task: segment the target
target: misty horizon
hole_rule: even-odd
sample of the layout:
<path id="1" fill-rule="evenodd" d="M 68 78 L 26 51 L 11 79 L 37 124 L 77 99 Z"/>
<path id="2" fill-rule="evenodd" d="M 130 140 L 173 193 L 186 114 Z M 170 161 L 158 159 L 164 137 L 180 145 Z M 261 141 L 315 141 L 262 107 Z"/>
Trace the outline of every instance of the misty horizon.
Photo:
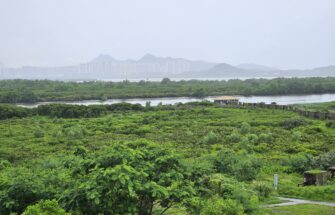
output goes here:
<path id="1" fill-rule="evenodd" d="M 244 66 L 259 66 L 271 68 L 274 70 L 284 70 L 297 69 L 301 70 L 308 69 L 313 69 L 317 68 L 324 67 L 334 66 L 335 64 L 322 65 L 318 65 L 314 67 L 304 68 L 292 68 L 286 67 L 282 68 L 278 67 L 275 67 L 271 65 L 266 65 L 255 62 L 241 62 L 236 64 L 232 64 L 228 62 L 219 62 L 207 61 L 203 59 L 190 59 L 185 57 L 165 56 L 158 56 L 154 54 L 150 53 L 146 53 L 140 57 L 136 59 L 132 58 L 119 58 L 115 57 L 112 55 L 104 53 L 101 53 L 90 59 L 86 62 L 82 62 L 70 64 L 56 65 L 30 65 L 12 66 L 8 66 L 2 62 L 0 60 L 0 67 L 15 68 L 34 67 L 42 68 L 47 67 L 62 67 L 75 66 L 88 63 L 92 63 L 95 59 L 102 57 L 109 57 L 116 61 L 117 62 L 138 62 L 144 57 L 148 55 L 158 58 L 164 59 L 183 60 L 199 62 L 203 62 L 210 63 L 214 65 L 221 64 L 227 64 L 238 67 L 241 66 L 241 68 Z"/>
<path id="2" fill-rule="evenodd" d="M 335 20 L 335 2 L 330 0 L 315 1 L 311 0 L 281 1 L 256 0 L 251 2 L 242 0 L 234 1 L 222 1 L 216 0 L 197 2 L 188 0 L 182 1 L 173 0 L 166 2 L 150 0 L 136 1 L 78 1 L 52 0 L 48 1 L 36 0 L 25 1 L 11 0 L 1 0 L 0 27 L 2 33 L 0 37 L 0 62 L 7 67 L 38 66 L 60 66 L 75 65 L 89 61 L 101 53 L 110 55 L 117 59 L 139 59 L 146 53 L 151 53 L 157 56 L 166 56 L 206 61 L 216 63 L 227 63 L 232 65 L 245 64 L 257 64 L 284 69 L 306 69 L 335 64 L 335 30 L 333 20 Z"/>

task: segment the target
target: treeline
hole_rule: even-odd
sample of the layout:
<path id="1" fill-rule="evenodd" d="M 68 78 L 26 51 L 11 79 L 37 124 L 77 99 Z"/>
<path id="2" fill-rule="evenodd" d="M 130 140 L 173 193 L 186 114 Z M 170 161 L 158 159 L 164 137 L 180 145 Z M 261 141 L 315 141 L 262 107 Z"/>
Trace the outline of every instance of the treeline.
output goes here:
<path id="1" fill-rule="evenodd" d="M 335 78 L 331 77 L 319 78 L 277 78 L 269 80 L 265 79 L 261 79 L 209 81 L 192 80 L 188 81 L 172 81 L 166 78 L 159 82 L 142 81 L 138 82 L 131 82 L 127 81 L 119 82 L 112 82 L 94 81 L 81 83 L 43 80 L 4 80 L 0 81 L 0 103 L 40 102 L 43 101 L 69 101 L 93 99 L 105 100 L 108 99 L 114 99 L 160 97 L 175 97 L 182 96 L 199 97 L 221 95 L 272 95 L 305 94 L 335 93 Z"/>
<path id="2" fill-rule="evenodd" d="M 145 108 L 139 104 L 117 103 L 118 104 L 104 105 L 91 105 L 87 106 L 81 105 L 57 104 L 52 104 L 37 106 L 36 111 L 37 115 L 54 117 L 67 118 L 83 118 L 96 117 L 107 114 L 107 113 L 115 111 L 139 111 Z"/>
<path id="3" fill-rule="evenodd" d="M 31 109 L 20 107 L 13 105 L 1 104 L 0 107 L 0 120 L 12 118 L 21 118 L 31 116 L 35 114 L 35 111 Z"/>
<path id="4" fill-rule="evenodd" d="M 120 103 L 115 104 L 107 105 L 92 105 L 88 106 L 80 105 L 58 104 L 53 104 L 41 105 L 35 108 L 30 108 L 32 109 L 20 107 L 14 105 L 10 105 L 4 104 L 0 105 L 0 120 L 8 119 L 13 118 L 21 118 L 35 115 L 55 117 L 64 118 L 85 118 L 96 117 L 107 114 L 107 113 L 115 111 L 137 111 L 142 110 L 146 108 L 138 104 Z"/>
<path id="5" fill-rule="evenodd" d="M 41 105 L 35 108 L 25 108 L 14 105 L 4 104 L 0 104 L 0 120 L 3 120 L 13 118 L 20 118 L 39 115 L 40 116 L 45 116 L 61 118 L 85 118 L 98 117 L 110 113 L 120 111 L 124 112 L 131 111 L 141 111 L 169 109 L 180 108 L 191 106 L 213 106 L 216 104 L 206 101 L 201 102 L 193 102 L 184 104 L 170 105 L 160 105 L 153 107 L 148 103 L 145 107 L 139 104 L 121 103 L 117 103 L 109 105 L 92 105 L 86 106 L 82 105 L 60 104 L 60 103 Z"/>

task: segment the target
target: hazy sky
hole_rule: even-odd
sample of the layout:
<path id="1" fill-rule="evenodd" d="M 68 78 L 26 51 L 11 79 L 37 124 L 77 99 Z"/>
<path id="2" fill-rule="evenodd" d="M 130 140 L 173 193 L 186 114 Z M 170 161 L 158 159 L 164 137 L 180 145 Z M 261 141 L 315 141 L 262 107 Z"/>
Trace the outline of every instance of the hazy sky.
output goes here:
<path id="1" fill-rule="evenodd" d="M 118 59 L 132 58 L 136 59 L 148 52 L 158 56 L 165 56 L 182 57 L 190 59 L 200 59 L 215 62 L 224 62 L 232 64 L 247 63 L 255 63 L 284 68 L 305 68 L 335 64 L 335 0 L 0 0 L 0 62 L 8 66 L 37 65 L 43 66 L 50 65 L 68 65 L 88 61 L 100 54 L 109 54 Z"/>

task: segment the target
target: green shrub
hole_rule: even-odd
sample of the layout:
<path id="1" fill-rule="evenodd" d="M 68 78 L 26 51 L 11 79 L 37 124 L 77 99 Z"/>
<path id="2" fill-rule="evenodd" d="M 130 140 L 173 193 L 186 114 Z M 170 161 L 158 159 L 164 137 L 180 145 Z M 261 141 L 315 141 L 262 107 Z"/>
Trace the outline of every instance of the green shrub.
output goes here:
<path id="1" fill-rule="evenodd" d="M 268 198 L 270 195 L 272 191 L 272 187 L 265 183 L 259 182 L 254 185 L 254 190 L 257 192 L 259 197 L 262 198 Z"/>
<path id="2" fill-rule="evenodd" d="M 232 199 L 223 198 L 217 195 L 214 196 L 210 198 L 206 199 L 195 197 L 185 200 L 184 204 L 189 214 L 208 215 L 244 215 L 245 213 L 243 205 L 237 201 Z"/>
<path id="3" fill-rule="evenodd" d="M 241 181 L 249 181 L 255 179 L 257 175 L 259 172 L 261 165 L 260 161 L 252 156 L 244 154 L 238 155 L 233 155 L 229 152 L 225 151 L 227 152 L 219 152 L 215 161 L 215 166 L 218 171 L 222 173 L 227 173 L 232 175 L 237 179 Z"/>
<path id="4" fill-rule="evenodd" d="M 33 115 L 33 110 L 32 110 L 28 108 L 19 107 L 14 105 L 0 104 L 0 120 L 8 119 L 16 117 L 17 118 L 21 118 Z"/>
<path id="5" fill-rule="evenodd" d="M 259 160 L 251 157 L 242 158 L 242 156 L 239 161 L 231 167 L 233 172 L 232 172 L 237 179 L 241 181 L 249 181 L 254 180 L 259 172 L 261 165 Z"/>
<path id="6" fill-rule="evenodd" d="M 307 170 L 311 168 L 312 158 L 313 157 L 307 154 L 298 154 L 292 156 L 288 159 L 284 161 L 284 165 L 286 165 L 290 167 L 289 171 L 287 172 L 293 172 L 300 173 L 300 174 Z"/>
<path id="7" fill-rule="evenodd" d="M 326 170 L 328 168 L 332 166 L 335 166 L 335 151 L 331 151 L 319 155 L 313 158 L 312 163 L 313 168 L 318 168 Z"/>
<path id="8" fill-rule="evenodd" d="M 308 124 L 306 120 L 299 118 L 294 118 L 292 119 L 288 119 L 282 122 L 281 121 L 281 126 L 286 129 L 290 130 L 300 126 L 306 125 Z"/>
<path id="9" fill-rule="evenodd" d="M 240 134 L 236 132 L 232 132 L 228 137 L 228 141 L 232 142 L 233 143 L 238 143 L 241 139 L 242 138 Z"/>
<path id="10" fill-rule="evenodd" d="M 34 137 L 36 138 L 40 138 L 44 137 L 44 133 L 40 130 L 36 130 L 34 133 Z"/>
<path id="11" fill-rule="evenodd" d="M 331 128 L 335 128 L 335 121 L 328 121 L 325 123 L 326 127 Z"/>
<path id="12" fill-rule="evenodd" d="M 302 133 L 298 131 L 295 131 L 294 133 L 293 131 L 292 138 L 294 141 L 298 141 L 301 140 L 302 137 Z"/>
<path id="13" fill-rule="evenodd" d="M 219 139 L 217 135 L 212 131 L 210 131 L 204 138 L 203 140 L 205 144 L 213 144 L 217 143 Z"/>
<path id="14" fill-rule="evenodd" d="M 201 215 L 241 215 L 245 214 L 244 211 L 243 205 L 242 205 L 235 200 L 229 199 L 224 199 L 217 196 L 215 196 L 205 202 L 200 214 Z"/>
<path id="15" fill-rule="evenodd" d="M 261 133 L 259 136 L 259 142 L 264 143 L 266 143 L 271 144 L 273 141 L 273 137 L 271 133 L 266 133 L 268 134 L 264 133 Z"/>
<path id="16" fill-rule="evenodd" d="M 21 214 L 23 215 L 70 215 L 70 213 L 67 213 L 64 209 L 59 206 L 56 200 L 44 200 L 42 201 L 41 201 L 36 204 L 28 206 L 26 210 Z"/>
<path id="17" fill-rule="evenodd" d="M 87 155 L 88 151 L 84 146 L 80 146 L 78 147 L 77 147 L 74 153 L 74 155 L 82 157 L 85 157 Z"/>
<path id="18" fill-rule="evenodd" d="M 10 167 L 10 165 L 11 165 L 9 161 L 0 159 L 0 171 L 8 167 Z"/>
<path id="19" fill-rule="evenodd" d="M 248 123 L 244 122 L 241 124 L 240 131 L 241 134 L 246 134 L 250 131 L 251 127 Z"/>

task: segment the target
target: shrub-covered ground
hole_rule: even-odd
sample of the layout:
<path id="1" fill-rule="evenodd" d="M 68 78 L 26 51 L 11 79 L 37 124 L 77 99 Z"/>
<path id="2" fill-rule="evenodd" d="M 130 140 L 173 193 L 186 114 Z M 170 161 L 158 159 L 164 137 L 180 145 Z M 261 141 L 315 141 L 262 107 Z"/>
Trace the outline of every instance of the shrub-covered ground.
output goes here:
<path id="1" fill-rule="evenodd" d="M 335 112 L 335 102 L 326 102 L 324 103 L 316 103 L 308 104 L 304 104 L 294 105 L 302 109 L 315 111 L 330 112 Z"/>
<path id="2" fill-rule="evenodd" d="M 29 211 L 39 210 L 46 205 L 58 211 L 66 211 L 75 214 L 172 214 L 243 214 L 265 214 L 269 212 L 259 207 L 262 202 L 271 202 L 271 196 L 279 195 L 317 200 L 335 201 L 335 182 L 321 187 L 296 187 L 303 182 L 302 172 L 311 169 L 324 169 L 331 165 L 335 165 L 335 130 L 324 121 L 307 119 L 289 111 L 264 109 L 234 109 L 199 105 L 197 106 L 144 108 L 140 110 L 113 110 L 106 115 L 94 118 L 60 118 L 38 115 L 9 119 L 0 121 L 0 214 L 21 213 L 30 205 Z M 277 192 L 272 189 L 273 174 L 279 174 L 279 184 Z"/>

